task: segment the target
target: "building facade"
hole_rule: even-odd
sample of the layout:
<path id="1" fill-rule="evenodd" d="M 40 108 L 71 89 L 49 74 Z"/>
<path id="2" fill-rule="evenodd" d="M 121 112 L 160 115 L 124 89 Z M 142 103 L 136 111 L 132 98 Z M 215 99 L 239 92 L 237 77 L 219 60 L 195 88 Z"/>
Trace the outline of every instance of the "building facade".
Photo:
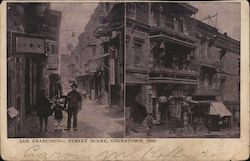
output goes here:
<path id="1" fill-rule="evenodd" d="M 124 80 L 123 76 L 124 44 L 123 38 L 124 28 L 124 3 L 99 3 L 86 26 L 84 32 L 81 33 L 79 37 L 79 42 L 76 47 L 71 57 L 72 62 L 71 65 L 76 67 L 76 72 L 75 81 L 79 84 L 79 89 L 87 98 L 92 99 L 97 99 L 100 103 L 118 106 L 122 109 L 123 105 Z"/>
<path id="2" fill-rule="evenodd" d="M 217 29 L 195 19 L 195 15 L 198 11 L 198 9 L 186 3 L 126 3 L 126 80 L 126 107 L 130 117 L 136 122 L 142 122 L 148 113 L 152 113 L 156 122 L 160 122 L 159 96 L 174 97 L 174 108 L 172 111 L 180 122 L 180 126 L 184 126 L 185 122 L 185 112 L 182 104 L 185 97 L 190 96 L 195 103 L 192 109 L 192 116 L 197 119 L 202 123 L 206 124 L 206 118 L 209 113 L 211 102 L 216 101 L 223 102 L 232 114 L 228 119 L 228 126 L 234 126 L 234 115 L 235 111 L 239 110 L 239 61 L 240 43 L 224 34 L 219 33 Z"/>
<path id="3" fill-rule="evenodd" d="M 7 85 L 8 129 L 8 136 L 11 137 L 15 136 L 19 131 L 27 117 L 34 111 L 38 97 L 39 91 L 45 88 L 47 96 L 53 95 L 53 88 L 59 76 L 58 65 L 58 55 L 57 50 L 61 13 L 50 9 L 49 3 L 38 3 L 34 4 L 28 3 L 8 3 L 7 24 Z"/>

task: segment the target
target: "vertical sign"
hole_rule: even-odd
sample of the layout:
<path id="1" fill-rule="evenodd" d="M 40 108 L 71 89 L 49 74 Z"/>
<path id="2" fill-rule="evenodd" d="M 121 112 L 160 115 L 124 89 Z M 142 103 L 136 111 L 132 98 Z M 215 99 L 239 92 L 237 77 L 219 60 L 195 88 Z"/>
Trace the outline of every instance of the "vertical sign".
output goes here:
<path id="1" fill-rule="evenodd" d="M 115 83 L 115 60 L 112 58 L 110 58 L 109 61 L 109 74 L 110 78 L 109 76 L 110 80 L 109 78 L 110 82 L 109 80 L 110 84 L 114 85 Z"/>
<path id="2" fill-rule="evenodd" d="M 110 55 L 109 56 L 109 83 L 112 85 L 116 84 L 115 83 L 115 55 L 116 49 L 114 47 L 110 47 L 109 50 Z"/>

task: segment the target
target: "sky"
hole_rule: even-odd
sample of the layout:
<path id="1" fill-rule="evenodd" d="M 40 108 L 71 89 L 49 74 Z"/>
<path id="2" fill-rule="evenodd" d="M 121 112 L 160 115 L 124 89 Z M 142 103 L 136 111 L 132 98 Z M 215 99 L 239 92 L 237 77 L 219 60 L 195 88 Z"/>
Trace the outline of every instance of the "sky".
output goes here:
<path id="1" fill-rule="evenodd" d="M 229 36 L 237 40 L 240 40 L 240 3 L 238 2 L 190 2 L 191 5 L 195 7 L 199 10 L 197 14 L 196 15 L 196 19 L 200 20 L 209 16 L 207 15 L 210 15 L 211 16 L 216 14 L 217 12 L 217 25 L 218 31 L 222 33 L 227 32 L 228 36 Z M 214 21 L 215 23 L 215 18 Z"/>
<path id="2" fill-rule="evenodd" d="M 86 25 L 94 11 L 94 10 L 97 6 L 97 3 L 91 3 L 86 2 L 82 3 L 51 3 L 51 9 L 54 10 L 61 11 L 62 15 L 61 18 L 61 22 L 59 40 L 59 52 L 61 55 L 64 54 L 70 54 L 70 50 L 67 49 L 68 44 L 72 44 L 75 47 L 78 42 L 78 37 L 84 30 L 85 25 Z"/>

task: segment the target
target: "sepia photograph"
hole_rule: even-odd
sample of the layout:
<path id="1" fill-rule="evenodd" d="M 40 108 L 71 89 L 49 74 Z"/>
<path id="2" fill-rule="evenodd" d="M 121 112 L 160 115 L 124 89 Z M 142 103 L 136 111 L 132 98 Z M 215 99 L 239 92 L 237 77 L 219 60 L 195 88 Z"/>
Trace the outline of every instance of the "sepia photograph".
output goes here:
<path id="1" fill-rule="evenodd" d="M 124 79 L 123 75 L 124 45 L 124 3 L 99 3 L 95 2 L 91 3 L 13 3 L 9 2 L 7 6 L 7 87 L 8 138 L 14 138 L 95 138 L 124 137 L 124 100 L 123 87 Z"/>
<path id="2" fill-rule="evenodd" d="M 130 161 L 209 160 L 213 161 L 220 160 L 246 160 L 249 156 L 249 12 L 249 3 L 243 0 L 231 1 L 129 1 L 117 0 L 111 1 L 65 0 L 24 0 L 20 1 L 4 0 L 0 6 L 0 47 L 1 51 L 0 58 L 1 63 L 0 74 L 0 100 L 1 104 L 0 113 L 0 155 L 3 160 L 54 160 L 109 161 Z"/>
<path id="3" fill-rule="evenodd" d="M 125 111 L 126 129 L 125 127 L 126 137 L 140 137 L 166 138 L 171 137 L 188 138 L 228 138 L 226 137 L 236 138 L 240 137 L 240 3 L 233 3 L 223 2 L 219 3 L 201 2 L 173 3 L 158 3 L 150 2 L 148 3 L 126 3 L 126 83 L 126 107 Z"/>
<path id="4" fill-rule="evenodd" d="M 91 3 L 7 3 L 7 29 L 8 51 L 7 55 L 8 75 L 8 137 L 125 137 L 159 137 L 239 137 L 240 133 L 240 12 L 240 3 L 201 3 L 197 2 L 187 3 L 160 3 L 148 2 L 142 3 L 95 2 Z M 225 19 L 228 15 L 229 10 L 234 23 L 226 24 Z M 83 17 L 76 20 L 75 17 Z"/>

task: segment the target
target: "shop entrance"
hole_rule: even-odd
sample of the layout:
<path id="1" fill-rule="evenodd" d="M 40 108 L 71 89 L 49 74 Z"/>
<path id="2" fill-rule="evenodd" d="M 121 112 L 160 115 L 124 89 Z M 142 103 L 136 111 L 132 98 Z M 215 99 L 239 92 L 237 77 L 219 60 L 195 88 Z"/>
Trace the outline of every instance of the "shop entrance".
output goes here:
<path id="1" fill-rule="evenodd" d="M 138 94 L 140 91 L 142 86 L 138 86 L 140 85 L 136 86 L 126 86 L 126 107 L 129 107 L 130 118 L 134 120 L 133 121 L 138 123 L 142 123 L 146 116 L 147 116 L 147 112 L 146 107 L 141 104 L 135 99 Z"/>

